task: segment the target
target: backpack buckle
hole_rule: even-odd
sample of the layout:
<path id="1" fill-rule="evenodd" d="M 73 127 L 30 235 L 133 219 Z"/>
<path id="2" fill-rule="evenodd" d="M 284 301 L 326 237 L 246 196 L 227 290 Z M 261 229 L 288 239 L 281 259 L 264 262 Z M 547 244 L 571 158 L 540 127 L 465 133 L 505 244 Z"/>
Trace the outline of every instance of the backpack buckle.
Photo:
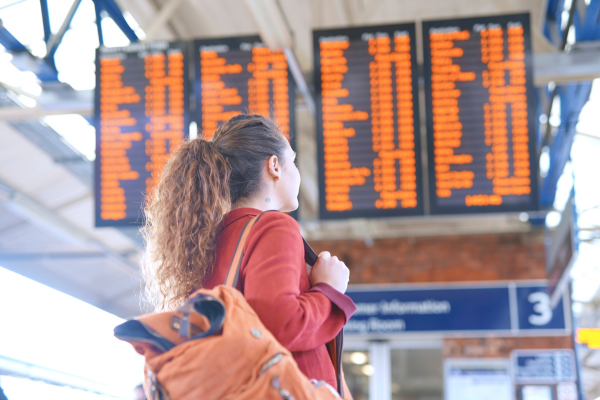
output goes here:
<path id="1" fill-rule="evenodd" d="M 147 379 L 147 384 L 150 395 L 150 400 L 171 400 L 167 392 L 157 379 L 155 375 L 151 369 L 146 365 Z"/>

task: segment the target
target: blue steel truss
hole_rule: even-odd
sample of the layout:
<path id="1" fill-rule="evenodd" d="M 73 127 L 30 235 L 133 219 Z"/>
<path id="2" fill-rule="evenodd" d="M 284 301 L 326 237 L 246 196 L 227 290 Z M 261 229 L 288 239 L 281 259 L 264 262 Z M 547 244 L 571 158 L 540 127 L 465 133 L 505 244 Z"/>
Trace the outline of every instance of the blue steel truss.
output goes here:
<path id="1" fill-rule="evenodd" d="M 0 44 L 8 50 L 12 52 L 23 52 L 27 51 L 26 47 L 19 42 L 7 29 L 0 25 Z"/>
<path id="2" fill-rule="evenodd" d="M 41 81 L 57 81 L 57 72 L 54 60 L 55 54 L 67 30 L 59 30 L 53 38 L 50 24 L 48 4 L 47 0 L 40 0 L 40 7 L 44 32 L 44 40 L 49 47 L 46 56 L 42 59 L 37 59 L 38 63 L 38 70 L 36 73 Z M 131 42 L 136 42 L 140 40 L 127 22 L 118 6 L 114 0 L 93 0 L 96 12 L 96 21 L 98 28 L 99 43 L 103 46 L 103 39 L 101 23 L 101 15 L 103 11 L 113 20 Z M 21 43 L 4 27 L 0 23 L 0 44 L 5 47 L 8 51 L 16 53 L 29 52 L 27 48 Z M 68 28 L 76 11 L 68 15 L 65 23 Z M 82 0 L 74 0 L 75 7 L 77 7 Z"/>
<path id="3" fill-rule="evenodd" d="M 114 0 L 93 0 L 96 8 L 97 23 L 99 32 L 99 38 L 103 37 L 102 36 L 101 29 L 101 24 L 98 24 L 98 17 L 101 11 L 105 11 L 113 20 L 116 24 L 131 42 L 135 42 L 140 41 L 138 37 L 130 26 L 124 18 L 123 14 Z"/>
<path id="4" fill-rule="evenodd" d="M 548 87 L 538 90 L 538 116 L 545 112 L 549 115 L 550 106 L 555 96 L 560 97 L 560 124 L 552 136 L 540 132 L 540 145 L 549 145 L 550 166 L 546 177 L 542 180 L 540 194 L 540 207 L 545 208 L 551 208 L 554 202 L 558 181 L 570 156 L 571 149 L 576 130 L 576 126 L 581 110 L 588 99 L 591 89 L 591 82 L 585 82 L 557 86 L 554 90 L 550 91 Z M 560 49 L 564 49 L 570 25 L 574 28 L 575 43 L 596 40 L 600 40 L 600 0 L 591 0 L 587 8 L 583 0 L 572 0 L 569 23 L 561 24 L 565 0 L 549 0 L 544 29 L 544 35 Z M 548 106 L 546 110 L 541 107 L 543 95 Z"/>
<path id="5" fill-rule="evenodd" d="M 41 10 L 42 18 L 44 33 L 44 39 L 47 44 L 52 34 L 50 25 L 49 14 L 48 4 L 47 0 L 40 0 L 40 6 Z"/>

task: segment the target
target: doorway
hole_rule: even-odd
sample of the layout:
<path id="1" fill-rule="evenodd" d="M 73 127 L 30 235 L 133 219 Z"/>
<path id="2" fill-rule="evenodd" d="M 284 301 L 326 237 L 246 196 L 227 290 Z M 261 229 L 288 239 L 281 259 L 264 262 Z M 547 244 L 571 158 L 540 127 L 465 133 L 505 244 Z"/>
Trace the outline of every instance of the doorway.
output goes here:
<path id="1" fill-rule="evenodd" d="M 346 341 L 342 360 L 347 384 L 355 400 L 443 400 L 443 375 L 442 340 L 425 341 L 419 340 L 397 340 L 395 341 Z"/>

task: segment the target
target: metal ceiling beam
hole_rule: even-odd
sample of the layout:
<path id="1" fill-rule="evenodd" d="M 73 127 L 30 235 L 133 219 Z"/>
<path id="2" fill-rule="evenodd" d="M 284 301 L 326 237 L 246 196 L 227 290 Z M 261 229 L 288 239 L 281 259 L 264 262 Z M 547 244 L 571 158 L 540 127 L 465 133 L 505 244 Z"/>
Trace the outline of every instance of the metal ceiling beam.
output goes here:
<path id="1" fill-rule="evenodd" d="M 1 82 L 1 77 L 0 79 L 0 87 L 5 88 L 3 89 L 9 90 L 19 95 L 25 96 L 30 98 L 35 99 L 38 97 L 30 93 L 21 89 L 8 84 L 2 81 Z"/>
<path id="2" fill-rule="evenodd" d="M 339 0 L 341 1 L 345 16 L 347 21 L 350 26 L 354 25 L 354 24 L 355 16 L 354 18 L 355 13 L 353 11 L 353 2 L 352 2 L 345 0 Z"/>
<path id="3" fill-rule="evenodd" d="M 277 0 L 244 0 L 257 25 L 262 41 L 271 49 L 284 49 L 293 47 L 293 38 L 288 24 Z"/>
<path id="4" fill-rule="evenodd" d="M 95 13 L 96 21 L 96 26 L 97 30 L 98 40 L 100 46 L 104 46 L 104 42 L 103 35 L 101 20 L 102 20 L 102 10 L 101 3 L 99 2 L 94 2 Z"/>
<path id="5" fill-rule="evenodd" d="M 51 29 L 49 17 L 48 0 L 40 0 L 40 5 L 42 17 L 43 26 L 44 30 L 44 40 L 47 44 L 50 39 L 52 34 Z"/>
<path id="6" fill-rule="evenodd" d="M 571 6 L 569 10 L 569 17 L 564 30 L 562 30 L 559 23 L 560 19 L 555 20 L 556 24 L 554 27 L 555 31 L 560 33 L 561 37 L 558 34 L 554 33 L 547 38 L 554 41 L 560 51 L 564 52 L 566 48 L 569 30 L 572 26 L 576 8 L 577 0 L 572 0 Z M 562 15 L 562 12 L 558 13 L 560 10 L 559 4 L 563 3 L 555 1 L 549 4 L 549 10 L 554 11 L 553 16 L 549 11 L 547 17 L 549 26 L 551 26 L 550 19 L 551 15 L 553 17 L 557 15 Z M 546 114 L 549 118 L 551 114 L 551 108 L 554 102 L 554 99 L 557 95 L 558 91 L 558 87 L 555 85 L 547 100 L 548 108 Z M 542 143 L 542 148 L 551 140 L 551 124 L 547 123 L 546 130 Z"/>
<path id="7" fill-rule="evenodd" d="M 72 114 L 89 115 L 93 115 L 93 110 L 87 107 L 58 109 L 52 110 L 47 110 L 39 108 L 23 108 L 14 106 L 16 107 L 0 107 L 0 121 L 16 121 L 25 120 L 40 119 L 46 116 Z"/>
<path id="8" fill-rule="evenodd" d="M 281 50 L 285 53 L 289 68 L 296 83 L 297 89 L 305 99 L 306 105 L 313 117 L 316 115 L 315 103 L 304 76 L 298 64 L 293 51 L 293 38 L 289 24 L 277 0 L 245 0 L 246 4 L 258 27 L 261 39 L 271 50 Z"/>
<path id="9" fill-rule="evenodd" d="M 600 77 L 600 41 L 588 42 L 588 46 L 584 47 L 575 47 L 568 53 L 558 53 L 534 54 L 533 60 L 534 70 L 534 84 L 537 86 L 544 86 L 553 81 L 556 85 L 576 82 L 591 81 Z"/>
<path id="10" fill-rule="evenodd" d="M 576 135 L 579 135 L 591 138 L 598 140 L 600 140 L 600 136 L 595 135 L 587 133 L 580 132 L 576 132 Z M 580 230 L 583 228 L 579 228 Z"/>
<path id="11" fill-rule="evenodd" d="M 301 221 L 299 224 L 304 238 L 309 241 L 334 240 L 369 240 L 387 238 L 412 237 L 428 237 L 466 235 L 529 232 L 533 230 L 531 224 L 520 220 L 518 214 L 461 215 L 452 216 L 410 217 L 371 219 L 361 219 Z M 546 213 L 529 213 L 531 217 L 539 217 Z M 543 232 L 539 230 L 539 235 L 543 236 Z"/>
<path id="12" fill-rule="evenodd" d="M 74 0 L 64 20 L 56 34 L 50 36 L 49 40 L 47 42 L 47 54 L 45 58 L 51 65 L 55 67 L 54 56 L 66 32 L 69 28 L 73 18 L 82 0 Z"/>
<path id="13" fill-rule="evenodd" d="M 0 261 L 6 262 L 15 261 L 47 260 L 83 259 L 105 257 L 104 253 L 98 252 L 72 252 L 50 253 L 31 253 L 0 253 Z"/>
<path id="14" fill-rule="evenodd" d="M 93 0 L 97 7 L 99 5 L 102 10 L 107 12 L 110 17 L 126 36 L 131 42 L 137 42 L 140 40 L 136 34 L 125 19 L 120 9 L 114 0 Z"/>
<path id="15" fill-rule="evenodd" d="M 148 42 L 154 39 L 159 30 L 170 20 L 175 12 L 179 7 L 183 0 L 169 0 L 160 10 L 153 21 L 144 29 L 146 35 L 145 42 Z"/>
<path id="16" fill-rule="evenodd" d="M 296 84 L 297 89 L 303 97 L 305 101 L 307 107 L 312 116 L 312 117 L 316 117 L 316 105 L 309 88 L 292 49 L 290 48 L 285 48 L 283 51 L 286 56 L 289 68 Z"/>
<path id="17" fill-rule="evenodd" d="M 0 44 L 10 51 L 17 52 L 24 52 L 28 49 L 22 44 L 4 27 L 1 18 L 0 20 Z"/>
<path id="18" fill-rule="evenodd" d="M 65 142 L 59 134 L 50 127 L 36 120 L 30 120 L 26 121 L 15 121 L 11 122 L 9 127 L 3 126 L 9 129 L 14 129 L 33 144 L 50 156 L 54 160 L 76 159 L 78 157 L 83 161 L 83 156 Z M 81 162 L 70 162 L 62 164 L 65 169 L 88 188 L 93 188 L 93 163 L 86 160 Z"/>
<path id="19" fill-rule="evenodd" d="M 534 84 L 539 87 L 552 82 L 559 84 L 583 81 L 590 81 L 600 77 L 600 41 L 587 43 L 586 47 L 574 46 L 569 53 L 534 54 Z M 7 107 L 0 108 L 0 120 L 13 121 L 19 120 L 36 119 L 51 115 L 73 114 L 92 115 L 94 110 L 86 104 L 79 107 L 68 107 L 59 109 Z M 284 49 L 291 72 L 297 84 L 298 90 L 305 99 L 307 107 L 313 116 L 315 115 L 315 104 L 302 73 L 291 49 Z M 7 89 L 14 91 L 18 90 L 8 86 Z"/>
<path id="20" fill-rule="evenodd" d="M 547 208 L 552 207 L 556 196 L 557 183 L 569 158 L 573 140 L 580 112 L 587 101 L 591 90 L 591 82 L 578 80 L 578 83 L 556 85 L 549 96 L 546 115 L 550 116 L 551 107 L 555 96 L 560 96 L 560 124 L 554 131 L 549 123 L 546 126 L 546 130 L 541 146 L 549 145 L 550 166 L 546 176 L 541 183 L 540 198 L 540 206 Z M 563 30 L 558 26 L 554 26 L 560 33 L 559 37 L 561 49 L 572 54 L 592 48 L 598 49 L 597 44 L 600 40 L 600 31 L 598 21 L 600 17 L 600 0 L 591 0 L 585 10 L 585 16 L 580 15 L 583 9 L 581 1 L 573 0 L 570 6 L 568 22 Z M 551 20 L 558 24 L 564 11 L 563 2 L 551 1 L 549 5 L 547 15 L 547 28 Z M 574 34 L 575 42 L 569 49 L 566 40 L 571 29 Z M 573 70 L 578 67 L 573 63 L 569 68 Z M 552 32 L 547 29 L 547 37 Z"/>
<path id="21" fill-rule="evenodd" d="M 139 276 L 139 267 L 124 256 L 116 252 L 98 240 L 89 233 L 57 213 L 53 210 L 46 207 L 27 195 L 18 191 L 0 180 L 0 200 L 2 200 L 5 206 L 32 224 L 41 228 L 60 238 L 69 242 L 90 246 L 103 254 L 128 274 L 135 277 Z"/>
<path id="22" fill-rule="evenodd" d="M 57 81 L 57 73 L 54 58 L 56 52 L 65 34 L 68 30 L 75 14 L 82 0 L 74 0 L 58 31 L 53 35 L 50 26 L 48 4 L 47 0 L 40 0 L 40 6 L 44 33 L 44 37 L 46 44 L 46 56 L 42 59 L 34 57 L 29 53 L 28 49 L 3 27 L 0 19 L 0 44 L 7 48 L 9 51 L 25 53 L 29 54 L 31 58 L 39 63 L 35 68 L 27 69 L 34 72 L 41 81 Z M 99 43 L 103 46 L 103 38 L 101 24 L 101 12 L 105 11 L 131 42 L 137 42 L 139 39 L 124 17 L 121 11 L 114 0 L 93 0 L 96 11 L 96 20 L 98 28 Z"/>
<path id="23" fill-rule="evenodd" d="M 86 379 L 81 377 L 45 367 L 6 357 L 0 355 L 0 375 L 16 376 L 59 386 L 66 386 L 77 389 L 102 394 L 115 395 L 120 397 L 121 393 L 108 385 Z"/>
<path id="24" fill-rule="evenodd" d="M 386 0 L 371 0 L 367 5 L 365 10 L 362 14 L 362 19 L 361 17 L 359 21 L 356 21 L 360 23 L 365 23 L 369 21 L 370 19 L 375 13 L 381 7 L 385 1 Z"/>

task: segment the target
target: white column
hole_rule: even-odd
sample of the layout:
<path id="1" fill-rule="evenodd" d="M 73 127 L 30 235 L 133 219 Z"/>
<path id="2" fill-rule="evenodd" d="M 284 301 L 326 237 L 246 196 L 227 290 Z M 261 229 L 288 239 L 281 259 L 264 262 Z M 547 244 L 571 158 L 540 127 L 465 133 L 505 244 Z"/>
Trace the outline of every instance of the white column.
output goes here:
<path id="1" fill-rule="evenodd" d="M 369 400 L 391 400 L 391 366 L 390 347 L 387 342 L 371 342 L 369 346 L 369 362 L 374 368 L 374 372 L 369 381 Z"/>

